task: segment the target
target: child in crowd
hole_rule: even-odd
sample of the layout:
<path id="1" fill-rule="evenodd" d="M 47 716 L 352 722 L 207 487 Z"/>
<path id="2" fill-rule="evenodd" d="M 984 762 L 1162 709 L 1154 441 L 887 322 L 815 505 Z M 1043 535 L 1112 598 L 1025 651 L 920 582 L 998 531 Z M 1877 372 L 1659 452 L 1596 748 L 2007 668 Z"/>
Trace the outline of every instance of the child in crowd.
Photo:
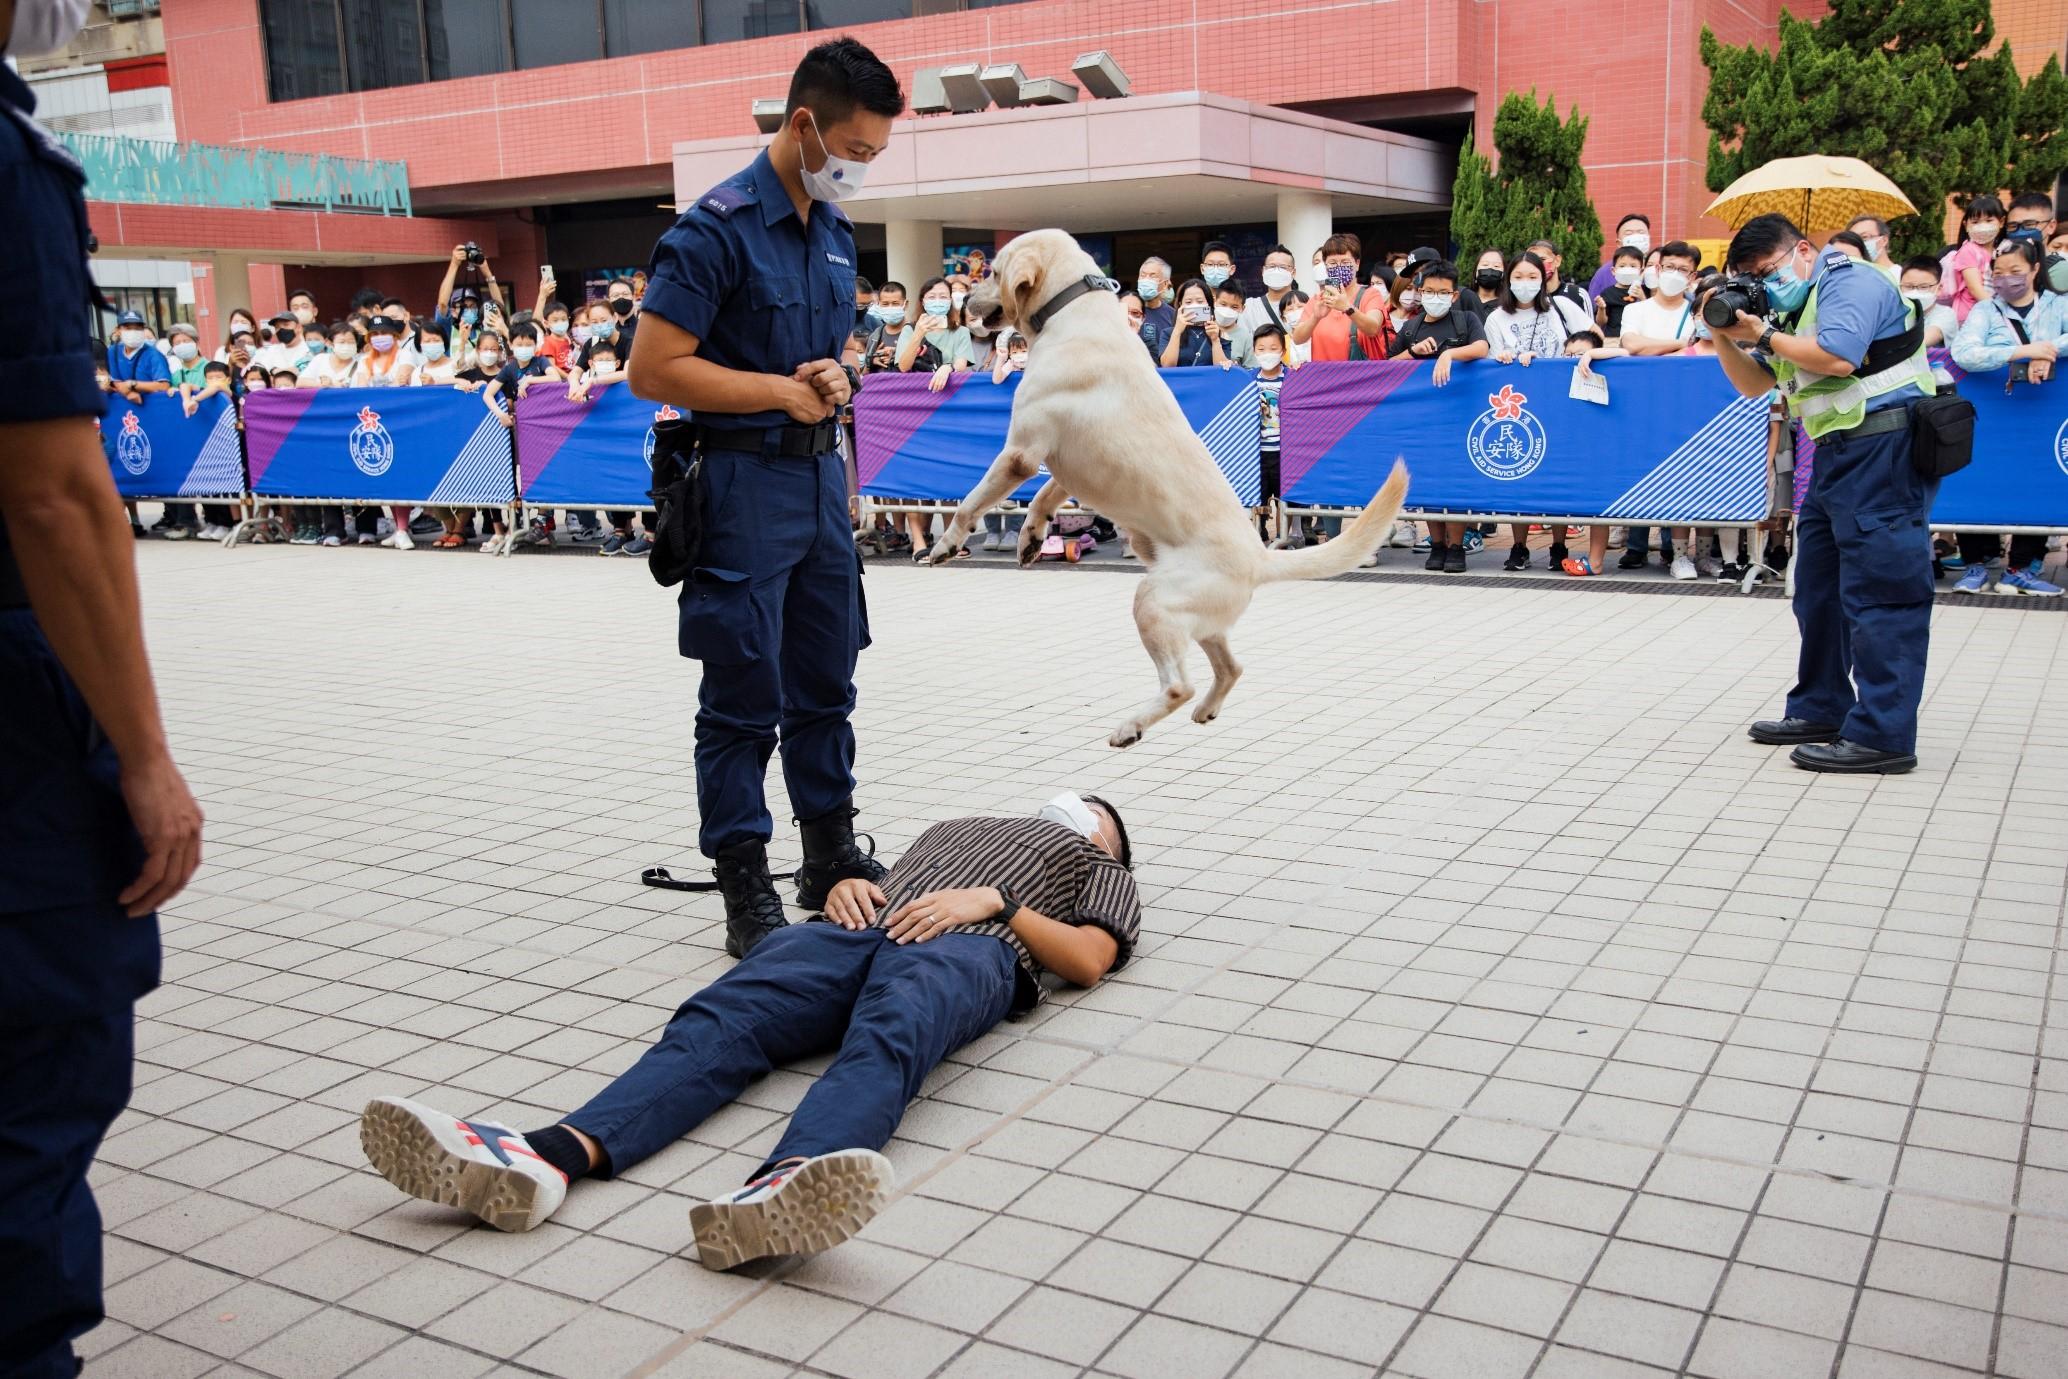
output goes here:
<path id="1" fill-rule="evenodd" d="M 1231 277 L 1214 289 L 1215 323 L 1220 333 L 1227 366 L 1245 369 L 1259 368 L 1254 356 L 1253 337 L 1251 328 L 1241 323 L 1247 301 L 1246 288 L 1242 281 Z"/>
<path id="2" fill-rule="evenodd" d="M 1992 296 L 1989 281 L 1995 241 L 2001 231 L 2005 217 L 2004 204 L 1995 195 L 1974 196 L 1963 214 L 1961 242 L 1945 260 L 1940 300 L 1951 306 L 1958 322 L 1963 324 L 1976 303 Z"/>
<path id="3" fill-rule="evenodd" d="M 1586 529 L 1589 550 L 1583 555 L 1567 555 L 1556 566 L 1569 576 L 1592 577 L 1606 569 L 1606 556 L 1611 529 L 1609 525 L 1591 525 Z M 1576 360 L 1575 369 L 1583 375 L 1590 374 L 1593 361 L 1626 356 L 1629 352 L 1621 347 L 1608 345 L 1597 330 L 1580 330 L 1570 334 L 1566 340 L 1564 354 Z M 1606 291 L 1617 291 L 1622 285 L 1620 281 Z M 1635 251 L 1626 247 L 1624 251 L 1635 257 Z"/>
<path id="4" fill-rule="evenodd" d="M 1616 250 L 1611 260 L 1612 281 L 1595 299 L 1595 321 L 1605 340 L 1614 340 L 1622 334 L 1624 309 L 1634 302 L 1643 300 L 1647 294 L 1643 281 L 1646 255 L 1634 246 L 1626 244 Z"/>
<path id="5" fill-rule="evenodd" d="M 1264 538 L 1276 549 L 1291 544 L 1286 537 L 1286 522 L 1277 501 L 1282 498 L 1280 395 L 1289 371 L 1286 359 L 1286 337 L 1283 327 L 1268 322 L 1256 328 L 1250 340 L 1260 394 L 1260 507 L 1254 511 Z"/>

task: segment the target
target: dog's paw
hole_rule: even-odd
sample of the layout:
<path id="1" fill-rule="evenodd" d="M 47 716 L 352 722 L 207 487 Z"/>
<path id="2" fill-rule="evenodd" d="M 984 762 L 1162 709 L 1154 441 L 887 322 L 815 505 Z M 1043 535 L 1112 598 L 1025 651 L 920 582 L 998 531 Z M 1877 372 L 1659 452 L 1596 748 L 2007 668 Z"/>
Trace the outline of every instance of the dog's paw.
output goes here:
<path id="1" fill-rule="evenodd" d="M 929 552 L 924 563 L 931 566 L 944 564 L 952 558 L 957 548 L 954 544 L 943 538 Z"/>
<path id="2" fill-rule="evenodd" d="M 1206 705 L 1202 705 L 1193 711 L 1191 718 L 1197 724 L 1206 724 L 1212 722 L 1219 716 L 1218 708 L 1210 709 Z"/>
<path id="3" fill-rule="evenodd" d="M 1108 739 L 1108 746 L 1118 749 L 1123 749 L 1133 746 L 1141 740 L 1143 735 L 1140 729 L 1131 724 L 1116 729 Z"/>

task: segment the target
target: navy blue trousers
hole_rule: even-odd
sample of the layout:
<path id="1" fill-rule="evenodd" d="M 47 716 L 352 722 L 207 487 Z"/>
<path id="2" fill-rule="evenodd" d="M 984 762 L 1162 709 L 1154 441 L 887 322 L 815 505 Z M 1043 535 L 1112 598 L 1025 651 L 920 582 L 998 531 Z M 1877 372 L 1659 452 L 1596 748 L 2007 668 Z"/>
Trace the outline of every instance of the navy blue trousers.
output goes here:
<path id="1" fill-rule="evenodd" d="M 1798 681 L 1787 697 L 1787 716 L 1840 726 L 1843 738 L 1884 752 L 1913 753 L 1926 662 L 1934 587 L 1928 514 L 1939 485 L 1915 474 L 1909 432 L 1899 431 L 1855 439 L 1842 436 L 1817 446 L 1812 483 L 1798 519 L 1793 608 L 1801 633 Z"/>
<path id="2" fill-rule="evenodd" d="M 947 1054 L 992 1028 L 1009 1012 L 1017 982 L 1012 948 L 996 937 L 951 932 L 925 942 L 897 945 L 880 929 L 851 931 L 823 921 L 778 929 L 739 963 L 680 1007 L 657 1042 L 641 1059 L 564 1122 L 597 1140 L 609 1156 L 606 1173 L 623 1170 L 669 1146 L 776 1066 L 838 1050 L 833 1063 L 806 1094 L 765 1164 L 842 1149 L 883 1147 L 926 1077 Z"/>
<path id="3" fill-rule="evenodd" d="M 844 464 L 837 453 L 799 459 L 720 451 L 705 453 L 706 527 L 700 565 L 686 578 L 679 600 L 679 650 L 703 664 L 694 742 L 702 852 L 709 857 L 734 844 L 770 839 L 774 824 L 764 802 L 767 761 L 780 743 L 785 783 L 795 818 L 814 819 L 841 807 L 854 793 L 854 665 L 869 641 L 859 555 L 852 539 Z"/>

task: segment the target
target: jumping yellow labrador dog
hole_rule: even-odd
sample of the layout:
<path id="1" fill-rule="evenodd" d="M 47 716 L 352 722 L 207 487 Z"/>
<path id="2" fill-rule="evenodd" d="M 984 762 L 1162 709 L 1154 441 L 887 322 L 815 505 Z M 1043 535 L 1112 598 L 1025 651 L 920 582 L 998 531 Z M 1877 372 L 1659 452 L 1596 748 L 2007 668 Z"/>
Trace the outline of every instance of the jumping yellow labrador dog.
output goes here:
<path id="1" fill-rule="evenodd" d="M 1046 465 L 1051 477 L 1039 490 L 1019 536 L 1018 558 L 1023 567 L 1034 560 L 1051 517 L 1067 496 L 1109 518 L 1128 535 L 1132 550 L 1149 569 L 1136 588 L 1133 617 L 1161 681 L 1160 693 L 1110 734 L 1109 745 L 1125 748 L 1194 696 L 1185 664 L 1192 641 L 1201 645 L 1215 674 L 1212 686 L 1191 715 L 1196 723 L 1213 721 L 1241 673 L 1226 637 L 1262 583 L 1332 577 L 1367 562 L 1389 532 L 1407 494 L 1408 470 L 1397 460 L 1385 484 L 1340 538 L 1295 552 L 1263 548 L 1251 518 L 1165 386 L 1099 267 L 1065 231 L 1049 229 L 1018 235 L 997 254 L 991 275 L 972 290 L 965 313 L 996 327 L 1003 321 L 1031 340 L 1027 364 L 1015 398 L 1006 445 L 974 492 L 960 505 L 929 558 L 935 565 L 953 557 L 982 515 Z"/>

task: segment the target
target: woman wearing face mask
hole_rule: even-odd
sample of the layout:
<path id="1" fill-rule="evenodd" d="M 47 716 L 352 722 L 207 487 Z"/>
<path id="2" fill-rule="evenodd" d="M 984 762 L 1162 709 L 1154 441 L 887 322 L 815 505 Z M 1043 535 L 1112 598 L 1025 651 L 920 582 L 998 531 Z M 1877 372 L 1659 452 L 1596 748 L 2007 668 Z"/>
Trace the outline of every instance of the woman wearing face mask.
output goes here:
<path id="1" fill-rule="evenodd" d="M 1499 307 L 1507 272 L 1507 262 L 1501 251 L 1488 248 L 1478 256 L 1469 290 L 1460 293 L 1459 307 L 1470 311 L 1480 318 L 1483 327 L 1488 316 Z"/>
<path id="2" fill-rule="evenodd" d="M 372 388 L 411 386 L 414 380 L 415 367 L 403 344 L 404 321 L 384 315 L 369 318 L 366 350 L 357 356 L 350 377 L 350 386 Z M 395 531 L 381 543 L 399 550 L 412 549 L 414 544 L 408 529 L 411 508 L 398 504 L 389 510 Z"/>
<path id="3" fill-rule="evenodd" d="M 259 333 L 254 313 L 241 308 L 232 311 L 229 316 L 229 325 L 225 335 L 225 345 L 213 354 L 217 362 L 229 363 L 240 373 L 249 367 L 249 360 L 240 363 L 230 357 L 230 343 L 240 334 L 250 335 L 255 342 Z"/>
<path id="4" fill-rule="evenodd" d="M 300 387 L 340 387 L 349 385 L 360 348 L 359 334 L 348 321 L 333 322 L 324 336 L 330 342 L 327 349 L 311 358 L 300 372 Z"/>
<path id="5" fill-rule="evenodd" d="M 1971 200 L 1963 216 L 1962 241 L 1950 257 L 1949 269 L 1941 289 L 1950 293 L 1948 300 L 1958 321 L 1964 324 L 1976 303 L 1991 296 L 1989 279 L 1996 241 L 2006 216 L 2002 202 L 1994 195 L 1978 195 Z"/>
<path id="6" fill-rule="evenodd" d="M 1177 328 L 1165 342 L 1159 362 L 1162 367 L 1228 366 L 1228 359 L 1209 290 L 1203 280 L 1195 278 L 1182 283 L 1177 294 Z"/>
<path id="7" fill-rule="evenodd" d="M 1162 341 L 1161 333 L 1147 317 L 1143 299 L 1136 292 L 1122 292 L 1119 299 L 1131 327 L 1143 343 L 1153 364 L 1158 362 Z"/>
<path id="8" fill-rule="evenodd" d="M 449 351 L 445 339 L 433 329 L 421 328 L 416 334 L 416 353 L 422 362 L 415 368 L 412 378 L 413 383 L 420 386 L 450 386 L 456 378 L 459 363 L 454 351 Z M 460 351 L 464 350 L 467 336 L 465 327 L 460 327 L 454 337 Z"/>
<path id="9" fill-rule="evenodd" d="M 911 305 L 896 357 L 896 368 L 907 373 L 920 366 L 934 371 L 936 386 L 944 385 L 949 372 L 970 367 L 972 358 L 969 333 L 964 325 L 960 309 L 954 304 L 952 288 L 946 278 L 934 278 L 925 283 Z"/>
<path id="10" fill-rule="evenodd" d="M 1976 303 L 1950 347 L 1954 362 L 1971 374 L 1988 373 L 2010 366 L 2013 389 L 2021 384 L 2050 386 L 2061 356 L 2068 353 L 2068 295 L 2052 291 L 2040 292 L 2042 258 L 2037 248 L 2024 238 L 2001 242 L 1993 258 L 1990 295 Z M 2045 536 L 2021 535 L 2011 537 L 2010 552 L 1994 591 L 2001 594 L 2059 596 L 2063 589 L 2039 577 L 2045 554 Z M 1979 594 L 1987 589 L 1991 564 L 2002 559 L 2001 537 L 1996 533 L 1959 533 L 1957 545 L 1967 568 L 1954 591 Z"/>
<path id="11" fill-rule="evenodd" d="M 1398 276 L 1389 290 L 1389 308 L 1384 320 L 1386 328 L 1381 334 L 1385 357 L 1390 357 L 1400 330 L 1419 315 L 1420 292 L 1414 280 L 1405 276 Z"/>
<path id="12" fill-rule="evenodd" d="M 1386 329 L 1385 316 L 1388 306 L 1384 293 L 1371 288 L 1355 288 L 1361 244 L 1354 235 L 1337 234 L 1321 246 L 1325 285 L 1316 295 L 1293 333 L 1293 343 L 1309 345 L 1312 360 L 1323 361 L 1384 358 L 1382 339 Z"/>

